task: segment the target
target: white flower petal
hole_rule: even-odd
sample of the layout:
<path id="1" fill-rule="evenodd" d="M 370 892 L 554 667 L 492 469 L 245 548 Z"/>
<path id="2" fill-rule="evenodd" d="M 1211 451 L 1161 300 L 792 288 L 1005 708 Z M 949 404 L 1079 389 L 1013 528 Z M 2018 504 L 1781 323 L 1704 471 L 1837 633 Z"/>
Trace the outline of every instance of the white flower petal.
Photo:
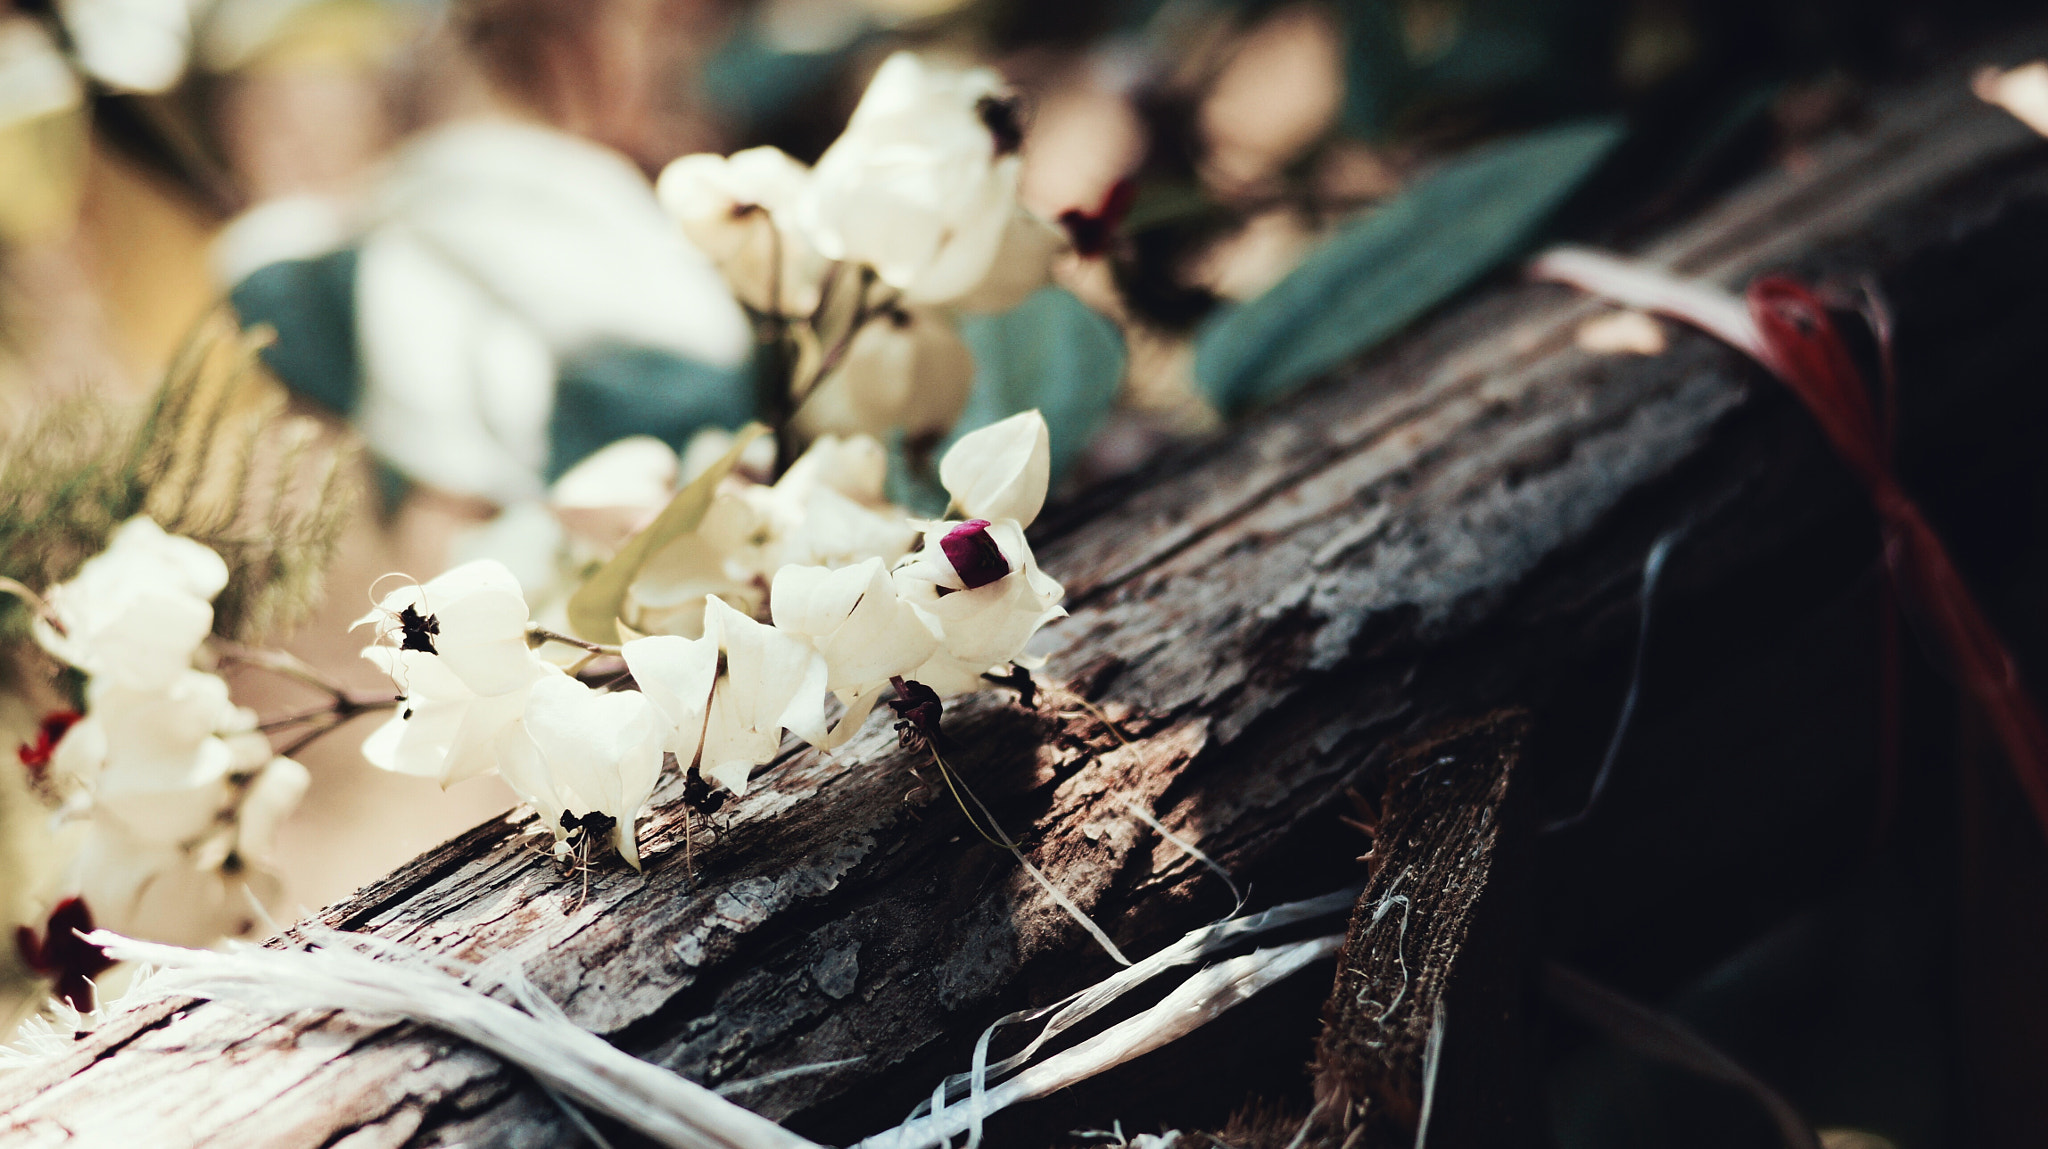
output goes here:
<path id="1" fill-rule="evenodd" d="M 1040 412 L 1031 409 L 961 436 L 941 460 L 939 478 L 967 519 L 1012 520 L 1024 526 L 1033 521 L 1043 505 L 1050 473 L 1050 433 Z"/>

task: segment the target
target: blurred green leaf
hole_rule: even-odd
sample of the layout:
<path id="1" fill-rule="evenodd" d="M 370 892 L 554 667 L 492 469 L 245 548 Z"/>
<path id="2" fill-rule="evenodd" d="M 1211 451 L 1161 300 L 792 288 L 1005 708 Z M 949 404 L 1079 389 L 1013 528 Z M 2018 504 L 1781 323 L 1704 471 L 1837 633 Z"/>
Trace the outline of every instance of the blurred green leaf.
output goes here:
<path id="1" fill-rule="evenodd" d="M 839 47 L 816 53 L 783 51 L 770 44 L 757 26 L 749 22 L 738 28 L 703 66 L 700 82 L 710 103 L 724 115 L 741 124 L 754 125 L 776 117 L 805 101 L 826 93 L 853 52 L 867 42 L 866 35 L 858 35 Z"/>
<path id="2" fill-rule="evenodd" d="M 1475 149 L 1340 230 L 1265 294 L 1215 312 L 1197 333 L 1195 375 L 1202 394 L 1228 415 L 1277 399 L 1375 345 L 1519 252 L 1551 213 L 1589 175 L 1623 135 L 1621 124 L 1609 118 L 1573 123 Z"/>
<path id="3" fill-rule="evenodd" d="M 571 629 L 586 640 L 607 644 L 620 642 L 618 618 L 629 588 L 649 559 L 663 547 L 695 530 L 709 509 L 718 484 L 734 469 L 745 449 L 769 428 L 756 422 L 740 430 L 727 454 L 680 490 L 657 517 L 631 539 L 572 594 L 566 609 Z"/>
<path id="4" fill-rule="evenodd" d="M 935 475 L 937 455 L 928 451 L 912 453 L 900 429 L 891 435 L 887 447 L 888 468 L 885 479 L 884 493 L 888 501 L 909 511 L 914 515 L 927 518 L 942 518 L 949 504 L 949 497 Z"/>
<path id="5" fill-rule="evenodd" d="M 550 482 L 592 453 L 621 438 L 635 434 L 654 435 L 681 450 L 700 429 L 737 427 L 752 417 L 754 398 L 749 369 L 717 367 L 657 349 L 606 343 L 581 351 L 562 362 L 550 425 L 550 453 L 546 474 Z"/>
<path id="6" fill-rule="evenodd" d="M 1046 286 L 1010 311 L 999 315 L 964 318 L 959 328 L 974 357 L 977 374 L 967 403 L 947 441 L 948 445 L 969 432 L 1034 407 L 1043 413 L 1050 431 L 1052 472 L 1056 478 L 1078 460 L 1115 406 L 1128 357 L 1120 328 L 1063 288 Z"/>
<path id="7" fill-rule="evenodd" d="M 276 332 L 276 340 L 260 352 L 264 364 L 288 389 L 343 416 L 353 415 L 361 394 L 354 300 L 357 254 L 352 248 L 317 257 L 273 263 L 259 268 L 233 287 L 228 298 L 245 330 L 266 323 Z"/>

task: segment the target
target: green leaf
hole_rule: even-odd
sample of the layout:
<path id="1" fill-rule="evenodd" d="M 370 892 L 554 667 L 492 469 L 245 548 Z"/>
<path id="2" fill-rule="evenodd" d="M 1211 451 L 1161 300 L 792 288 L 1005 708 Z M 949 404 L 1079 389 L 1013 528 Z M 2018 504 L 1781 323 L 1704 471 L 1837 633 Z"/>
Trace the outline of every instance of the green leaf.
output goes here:
<path id="1" fill-rule="evenodd" d="M 711 505 L 719 483 L 733 470 L 747 446 L 769 429 L 764 425 L 753 422 L 740 430 L 731 449 L 710 468 L 679 490 L 655 520 L 635 535 L 572 594 L 567 607 L 568 622 L 575 634 L 589 641 L 608 644 L 619 642 L 618 617 L 629 589 L 648 560 L 666 545 L 696 530 Z"/>
<path id="2" fill-rule="evenodd" d="M 1339 231 L 1265 294 L 1215 312 L 1197 333 L 1195 373 L 1200 392 L 1228 415 L 1275 400 L 1384 340 L 1525 248 L 1548 217 L 1623 137 L 1622 125 L 1610 118 L 1577 122 L 1473 150 Z"/>
<path id="3" fill-rule="evenodd" d="M 266 323 L 276 332 L 276 340 L 260 352 L 264 363 L 288 389 L 343 416 L 353 415 L 361 394 L 354 299 L 357 253 L 352 248 L 313 258 L 278 262 L 256 269 L 232 288 L 229 299 L 245 330 Z"/>
<path id="4" fill-rule="evenodd" d="M 867 33 L 857 32 L 848 42 L 821 52 L 789 52 L 774 46 L 755 22 L 744 22 L 704 64 L 699 79 L 709 103 L 728 119 L 744 124 L 757 124 L 787 115 L 827 94 L 853 53 L 868 41 Z"/>
<path id="5" fill-rule="evenodd" d="M 753 387 L 749 367 L 728 368 L 713 366 L 658 349 L 620 344 L 600 344 L 577 352 L 561 364 L 549 430 L 550 448 L 546 477 L 551 482 L 587 456 L 621 438 L 636 434 L 656 435 L 681 451 L 696 432 L 709 427 L 736 428 L 753 416 Z"/>
<path id="6" fill-rule="evenodd" d="M 1116 404 L 1128 357 L 1120 328 L 1061 287 L 1045 287 L 1010 311 L 999 315 L 967 318 L 960 323 L 961 334 L 973 353 L 977 374 L 967 403 L 946 444 L 971 431 L 1036 407 L 1049 426 L 1053 474 L 1056 478 L 1079 459 Z"/>

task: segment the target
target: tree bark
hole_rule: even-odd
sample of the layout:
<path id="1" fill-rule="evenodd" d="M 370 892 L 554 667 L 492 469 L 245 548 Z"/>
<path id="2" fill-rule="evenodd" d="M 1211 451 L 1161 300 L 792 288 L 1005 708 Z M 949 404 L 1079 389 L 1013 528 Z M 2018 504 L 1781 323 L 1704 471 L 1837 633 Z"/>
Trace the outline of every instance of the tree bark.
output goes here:
<path id="1" fill-rule="evenodd" d="M 1503 283 L 1431 322 L 1357 369 L 1131 481 L 1086 494 L 1045 522 L 1038 554 L 1070 596 L 1036 711 L 995 689 L 951 707 L 946 728 L 963 748 L 956 764 L 1038 866 L 1130 952 L 1143 952 L 1229 908 L 1223 884 L 1131 812 L 1138 805 L 1275 900 L 1359 881 L 1365 838 L 1341 823 L 1348 791 L 1407 793 L 1393 750 L 1444 724 L 1519 700 L 1541 710 L 1564 669 L 1628 639 L 1639 563 L 1651 540 L 1681 520 L 1693 524 L 1671 591 L 1682 599 L 1823 539 L 1839 561 L 1822 578 L 1855 578 L 1873 554 L 1866 511 L 1798 410 L 1738 354 L 1686 331 L 1660 357 L 1597 357 L 1574 346 L 1575 325 L 1602 308 L 1559 288 Z M 666 779 L 642 832 L 644 875 L 615 864 L 567 875 L 539 854 L 527 811 L 476 827 L 313 919 L 474 961 L 509 951 L 572 1018 L 628 1050 L 712 1086 L 847 1057 L 859 1061 L 752 1089 L 734 1099 L 817 1139 L 844 1144 L 899 1120 L 1001 1012 L 1060 996 L 1109 972 L 1109 960 L 1006 854 L 983 843 L 879 718 L 838 754 L 790 753 L 694 847 L 677 779 Z M 0 1143 L 250 1146 L 556 1145 L 573 1134 L 532 1083 L 486 1055 L 430 1033 L 333 1016 L 255 1019 L 225 1005 L 168 1002 L 124 1014 L 47 1065 L 0 1078 Z M 2006 113 L 1977 103 L 1959 72 L 1881 100 L 1869 124 L 1817 147 L 1804 171 L 1768 173 L 1644 252 L 1667 265 L 1732 285 L 1768 268 L 1882 273 L 2000 227 L 2015 202 L 2048 203 L 2048 156 Z M 1371 1088 L 1395 1105 L 1419 1106 L 1417 1010 L 1457 970 L 1464 943 L 1449 934 L 1404 1011 L 1402 1042 Z M 1490 884 L 1415 892 L 1454 917 L 1483 913 Z M 1085 1113 L 1062 1126 L 1105 1124 L 1115 1113 Z"/>

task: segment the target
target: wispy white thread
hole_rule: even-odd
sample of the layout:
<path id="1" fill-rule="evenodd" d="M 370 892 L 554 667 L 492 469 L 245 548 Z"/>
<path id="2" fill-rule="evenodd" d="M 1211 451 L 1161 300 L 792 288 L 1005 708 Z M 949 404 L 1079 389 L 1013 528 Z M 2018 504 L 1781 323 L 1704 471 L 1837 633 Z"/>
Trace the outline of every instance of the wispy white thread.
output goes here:
<path id="1" fill-rule="evenodd" d="M 1192 975 L 1156 1005 L 1078 1044 L 1021 1071 L 986 1094 L 986 1116 L 1011 1105 L 1041 1097 L 1108 1070 L 1180 1038 L 1308 964 L 1340 951 L 1344 935 L 1336 934 L 1258 951 L 1208 966 Z M 946 1144 L 970 1128 L 970 1115 L 957 1106 L 914 1119 L 861 1141 L 855 1149 L 928 1149 Z"/>
<path id="2" fill-rule="evenodd" d="M 1221 878 L 1231 891 L 1235 903 L 1231 917 L 1244 905 L 1245 897 L 1228 870 L 1195 845 L 1171 832 L 1145 805 L 1134 798 L 1127 801 L 1126 805 L 1131 811 L 1164 839 L 1197 860 Z"/>
<path id="3" fill-rule="evenodd" d="M 86 937 L 118 960 L 147 961 L 163 970 L 149 984 L 155 994 L 183 994 L 232 1002 L 242 1007 L 280 1016 L 306 1010 L 341 1009 L 376 1019 L 410 1020 L 457 1035 L 524 1069 L 543 1084 L 586 1107 L 608 1115 L 671 1149 L 818 1149 L 813 1143 L 671 1072 L 631 1056 L 572 1023 L 555 1007 L 526 1014 L 465 984 L 416 951 L 409 960 L 378 960 L 359 949 L 335 945 L 308 951 L 282 951 L 239 945 L 221 953 L 138 942 L 101 929 Z M 503 981 L 518 998 L 545 1000 L 521 976 Z M 363 943 L 361 935 L 322 934 L 322 939 Z M 394 944 L 371 942 L 362 947 L 391 955 Z"/>
<path id="4" fill-rule="evenodd" d="M 1170 945 L 1092 986 L 1051 1004 L 1005 1015 L 986 1028 L 977 1040 L 969 1072 L 951 1075 L 940 1084 L 945 1097 L 973 1096 L 977 1084 L 985 1092 L 989 1080 L 1002 1078 L 1032 1059 L 1047 1042 L 1161 973 L 1178 966 L 1187 965 L 1253 937 L 1285 927 L 1349 909 L 1357 899 L 1360 889 L 1353 887 L 1297 902 L 1284 904 L 1247 917 L 1226 919 L 1194 930 Z M 994 1063 L 988 1061 L 989 1046 L 997 1029 L 1050 1016 L 1050 1020 L 1025 1048 Z M 911 1120 L 925 1115 L 932 1107 L 928 1101 L 912 1111 Z"/>

